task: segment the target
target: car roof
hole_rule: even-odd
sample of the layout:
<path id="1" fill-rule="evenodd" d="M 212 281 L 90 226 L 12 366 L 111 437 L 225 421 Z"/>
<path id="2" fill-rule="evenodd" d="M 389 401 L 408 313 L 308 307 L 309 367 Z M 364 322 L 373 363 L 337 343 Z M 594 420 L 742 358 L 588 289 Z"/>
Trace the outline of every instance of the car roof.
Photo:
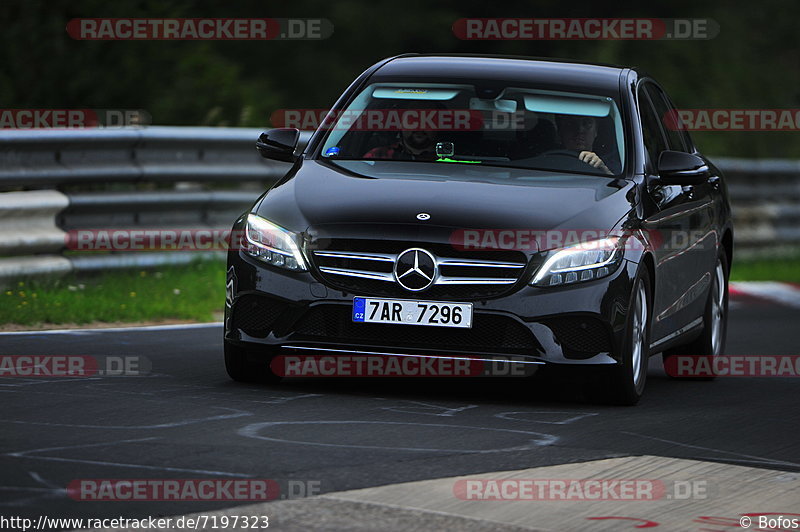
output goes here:
<path id="1" fill-rule="evenodd" d="M 417 55 L 408 54 L 393 58 L 384 63 L 372 76 L 376 78 L 411 79 L 429 78 L 494 82 L 508 82 L 533 83 L 558 87 L 577 87 L 615 93 L 619 91 L 620 77 L 628 67 L 529 57 L 510 56 L 472 55 L 444 54 Z"/>

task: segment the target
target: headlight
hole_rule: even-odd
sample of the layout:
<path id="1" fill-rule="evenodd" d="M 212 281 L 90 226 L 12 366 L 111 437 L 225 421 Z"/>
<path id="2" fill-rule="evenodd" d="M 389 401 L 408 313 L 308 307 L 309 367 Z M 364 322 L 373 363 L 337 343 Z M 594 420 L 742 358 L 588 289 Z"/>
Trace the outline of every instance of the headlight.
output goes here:
<path id="1" fill-rule="evenodd" d="M 622 239 L 618 237 L 611 237 L 603 239 L 585 242 L 551 252 L 548 257 L 538 270 L 531 282 L 532 285 L 543 287 L 569 284 L 601 278 L 609 275 L 617 269 L 622 261 L 623 253 Z"/>
<path id="2" fill-rule="evenodd" d="M 290 270 L 301 271 L 308 270 L 297 243 L 297 234 L 289 231 L 260 217 L 249 213 L 247 220 L 245 234 L 244 251 L 251 256 L 272 265 Z"/>

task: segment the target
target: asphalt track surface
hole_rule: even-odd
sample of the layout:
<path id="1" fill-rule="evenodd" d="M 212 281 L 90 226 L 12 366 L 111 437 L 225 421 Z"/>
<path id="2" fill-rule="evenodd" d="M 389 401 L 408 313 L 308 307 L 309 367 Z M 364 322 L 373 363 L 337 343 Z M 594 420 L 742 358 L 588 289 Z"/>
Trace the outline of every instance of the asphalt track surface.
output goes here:
<path id="1" fill-rule="evenodd" d="M 541 379 L 303 379 L 272 385 L 249 385 L 231 382 L 223 369 L 220 326 L 197 328 L 0 335 L 0 355 L 47 355 L 146 356 L 153 364 L 151 375 L 140 377 L 45 378 L 0 378 L 0 515 L 30 517 L 139 517 L 193 513 L 250 503 L 225 501 L 78 501 L 67 496 L 66 485 L 78 479 L 273 479 L 281 486 L 283 498 L 431 479 L 638 455 L 685 458 L 785 471 L 800 472 L 800 404 L 797 378 L 719 378 L 713 382 L 674 381 L 663 373 L 660 356 L 651 359 L 646 395 L 636 408 L 597 405 L 584 399 L 575 386 Z M 799 355 L 800 308 L 739 295 L 732 300 L 727 353 L 731 355 Z"/>

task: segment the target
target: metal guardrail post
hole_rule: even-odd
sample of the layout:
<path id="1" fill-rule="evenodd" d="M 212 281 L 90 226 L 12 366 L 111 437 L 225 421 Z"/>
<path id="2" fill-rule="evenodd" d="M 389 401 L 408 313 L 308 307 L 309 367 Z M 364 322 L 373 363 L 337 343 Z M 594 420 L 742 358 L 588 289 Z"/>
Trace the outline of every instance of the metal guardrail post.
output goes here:
<path id="1" fill-rule="evenodd" d="M 62 274 L 72 270 L 69 260 L 59 255 L 64 246 L 64 238 L 65 232 L 56 225 L 56 217 L 68 204 L 68 198 L 62 193 L 52 190 L 0 193 L 0 278 L 12 278 L 24 275 L 45 274 L 49 275 Z"/>

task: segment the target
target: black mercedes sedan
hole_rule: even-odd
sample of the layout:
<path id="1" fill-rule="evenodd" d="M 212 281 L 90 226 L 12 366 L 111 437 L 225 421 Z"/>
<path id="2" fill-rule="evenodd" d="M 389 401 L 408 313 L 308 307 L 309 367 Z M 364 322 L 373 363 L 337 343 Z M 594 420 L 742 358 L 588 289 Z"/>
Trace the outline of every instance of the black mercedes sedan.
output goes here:
<path id="1" fill-rule="evenodd" d="M 509 358 L 533 368 L 559 368 L 588 375 L 593 397 L 618 404 L 637 404 L 645 387 L 649 357 L 663 352 L 664 361 L 677 356 L 716 357 L 724 352 L 730 270 L 733 248 L 733 231 L 724 176 L 695 146 L 663 88 L 640 69 L 514 57 L 405 55 L 380 61 L 360 75 L 344 93 L 299 154 L 297 129 L 282 128 L 265 131 L 255 143 L 262 156 L 292 164 L 290 170 L 234 224 L 233 235 L 242 235 L 240 244 L 229 249 L 224 334 L 226 368 L 233 380 L 279 379 L 270 361 L 286 354 L 431 358 L 490 362 Z"/>

